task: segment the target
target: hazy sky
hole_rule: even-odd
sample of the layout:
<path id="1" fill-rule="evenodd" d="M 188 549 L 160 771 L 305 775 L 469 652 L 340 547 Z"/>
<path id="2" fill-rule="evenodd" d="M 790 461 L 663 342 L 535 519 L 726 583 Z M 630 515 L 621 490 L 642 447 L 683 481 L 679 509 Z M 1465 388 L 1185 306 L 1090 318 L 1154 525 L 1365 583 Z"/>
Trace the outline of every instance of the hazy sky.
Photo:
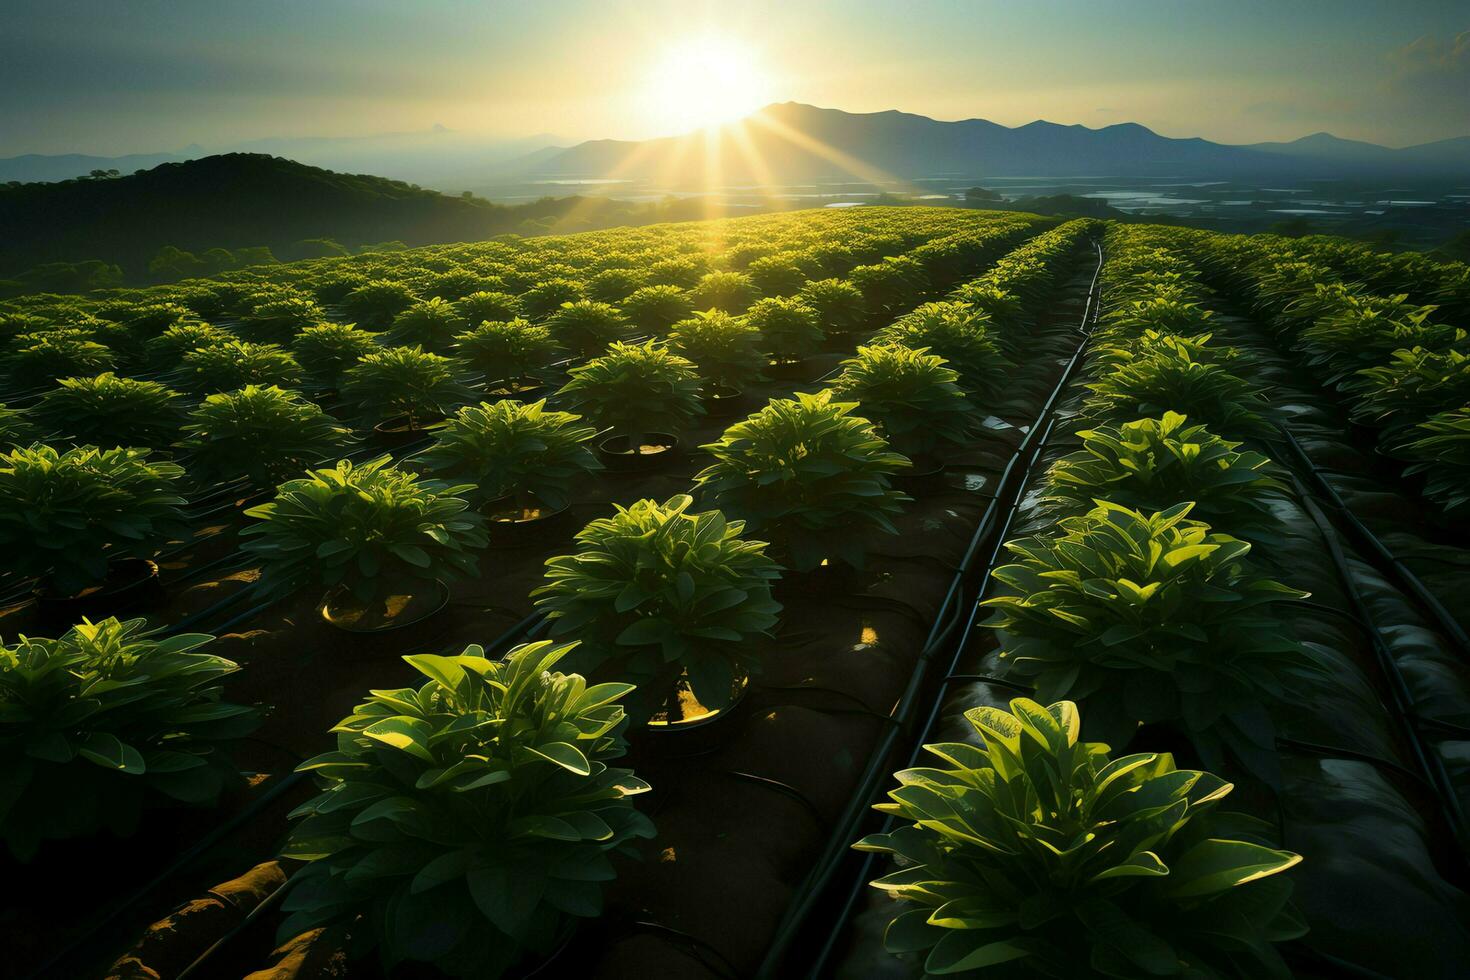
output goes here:
<path id="1" fill-rule="evenodd" d="M 0 0 L 0 154 L 156 151 L 280 136 L 351 135 L 426 129 L 431 126 L 509 136 L 551 132 L 569 138 L 662 136 L 670 117 L 649 104 L 650 77 L 667 77 L 667 52 L 689 37 L 722 37 L 754 63 L 750 93 L 857 111 L 897 108 L 948 119 L 982 116 L 1012 126 L 1038 118 L 1095 126 L 1135 120 L 1170 136 L 1200 136 L 1230 142 L 1293 138 L 1317 131 L 1397 145 L 1470 134 L 1470 2 L 1333 0 L 949 0 L 789 0 L 754 2 L 361 0 Z"/>

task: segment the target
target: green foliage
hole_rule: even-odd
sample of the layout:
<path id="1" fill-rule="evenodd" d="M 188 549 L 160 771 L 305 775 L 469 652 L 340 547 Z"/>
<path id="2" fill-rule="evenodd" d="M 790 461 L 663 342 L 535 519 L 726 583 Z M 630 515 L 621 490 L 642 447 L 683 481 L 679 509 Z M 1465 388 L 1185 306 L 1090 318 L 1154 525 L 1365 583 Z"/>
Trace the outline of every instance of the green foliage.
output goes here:
<path id="1" fill-rule="evenodd" d="M 447 580 L 476 573 L 476 561 L 470 551 L 484 547 L 487 541 L 480 516 L 470 511 L 462 495 L 472 488 L 427 481 L 391 466 L 389 456 L 359 464 L 343 461 L 281 485 L 273 501 L 247 510 L 246 515 L 259 520 L 241 532 L 253 538 L 241 547 L 263 561 L 262 582 L 269 594 L 286 594 L 312 583 L 330 589 L 343 585 L 360 602 L 380 601 L 408 583 Z"/>
<path id="2" fill-rule="evenodd" d="M 1351 413 L 1353 418 L 1384 430 L 1385 440 L 1391 446 L 1414 426 L 1432 415 L 1470 403 L 1470 356 L 1455 350 L 1433 351 L 1417 347 L 1411 350 L 1394 351 L 1389 363 L 1361 371 L 1347 389 L 1358 396 Z"/>
<path id="3" fill-rule="evenodd" d="M 301 368 L 292 355 L 273 344 L 257 344 L 239 341 L 232 341 L 193 350 L 182 356 L 179 386 L 187 391 L 203 394 L 235 390 L 250 384 L 289 387 L 301 382 Z"/>
<path id="4" fill-rule="evenodd" d="M 173 536 L 187 534 L 176 488 L 184 470 L 173 463 L 149 460 L 149 449 L 80 447 L 61 451 L 49 446 L 37 445 L 0 454 L 0 545 L 11 571 L 22 576 L 38 576 L 55 595 L 71 595 L 106 581 L 109 558 L 148 557 Z"/>
<path id="5" fill-rule="evenodd" d="M 866 418 L 878 424 L 894 449 L 909 456 L 932 455 L 939 446 L 964 444 L 975 429 L 976 413 L 957 382 L 958 376 L 941 357 L 899 345 L 859 347 L 856 356 L 842 361 L 842 372 L 830 385 L 834 398 L 858 403 Z"/>
<path id="6" fill-rule="evenodd" d="M 199 650 L 214 638 L 200 634 L 181 634 L 163 638 L 146 630 L 143 619 L 121 622 L 113 618 L 94 624 L 85 620 L 57 639 L 27 638 L 0 647 L 0 748 L 7 760 L 0 777 L 0 835 L 16 858 L 29 861 L 43 841 L 83 837 L 105 829 L 121 837 L 134 832 L 145 809 L 163 803 L 212 804 L 226 786 L 239 782 L 239 774 L 224 751 L 227 741 L 246 734 L 257 725 L 255 709 L 223 702 L 221 680 L 238 669 L 234 663 Z"/>
<path id="7" fill-rule="evenodd" d="M 627 268 L 614 268 L 600 271 L 587 282 L 587 293 L 590 299 L 613 304 L 620 304 L 646 283 L 646 277 L 638 270 Z"/>
<path id="8" fill-rule="evenodd" d="M 1107 370 L 1086 387 L 1093 392 L 1084 405 L 1086 415 L 1101 420 L 1155 416 L 1171 411 L 1194 418 L 1214 431 L 1237 435 L 1265 435 L 1274 431 L 1258 411 L 1268 406 L 1257 382 L 1241 377 L 1220 364 L 1199 362 L 1180 350 L 1142 356 Z"/>
<path id="9" fill-rule="evenodd" d="M 202 322 L 183 322 L 169 327 L 158 335 L 148 340 L 145 345 L 145 357 L 148 363 L 164 370 L 175 368 L 180 365 L 185 354 L 196 349 L 228 343 L 236 339 L 234 335 L 226 329 Z"/>
<path id="10" fill-rule="evenodd" d="M 557 394 L 566 398 L 569 404 L 601 426 L 632 439 L 656 432 L 678 435 L 693 418 L 704 411 L 699 399 L 699 379 L 694 365 L 654 340 L 638 345 L 613 342 L 606 354 L 571 369 L 570 379 Z"/>
<path id="11" fill-rule="evenodd" d="M 171 327 L 181 323 L 197 322 L 197 315 L 186 306 L 174 303 L 153 303 L 149 304 L 126 304 L 117 320 L 138 335 L 149 337 L 156 336 Z"/>
<path id="12" fill-rule="evenodd" d="M 768 297 L 753 304 L 745 315 L 745 321 L 760 332 L 764 351 L 775 359 L 786 361 L 799 361 L 816 351 L 822 342 L 823 335 L 816 311 L 799 299 L 784 297 Z"/>
<path id="13" fill-rule="evenodd" d="M 1089 736 L 1122 747 L 1129 742 L 1139 722 L 1174 724 L 1189 737 L 1209 765 L 1219 766 L 1225 747 L 1264 779 L 1276 779 L 1275 731 L 1265 707 L 1286 699 L 1293 685 L 1312 673 L 1313 662 L 1270 605 L 1307 596 L 1261 575 L 1245 561 L 1251 545 L 1186 518 L 1193 505 L 1185 501 L 1155 514 L 1101 500 L 1088 514 L 1062 519 L 1056 533 L 1009 542 L 1006 547 L 1021 560 L 994 570 L 993 577 L 1015 591 L 983 603 L 997 611 L 986 624 L 1001 631 L 1002 658 L 1012 675 L 1034 685 L 1041 699 L 1088 698 Z"/>
<path id="14" fill-rule="evenodd" d="M 1188 335 L 1208 329 L 1208 320 L 1214 314 L 1196 303 L 1172 297 L 1154 295 L 1146 299 L 1132 300 L 1104 313 L 1101 319 L 1103 329 L 1134 334 L 1150 331 L 1159 334 Z"/>
<path id="15" fill-rule="evenodd" d="M 1423 474 L 1426 480 L 1425 494 L 1449 511 L 1458 513 L 1470 503 L 1470 405 L 1437 414 L 1416 425 L 1409 431 L 1396 455 L 1410 462 L 1405 474 Z"/>
<path id="16" fill-rule="evenodd" d="M 551 278 L 544 281 L 524 292 L 519 298 L 522 315 L 531 320 L 538 322 L 552 315 L 566 304 L 579 302 L 586 299 L 585 293 L 580 283 L 566 279 Z"/>
<path id="17" fill-rule="evenodd" d="M 435 298 L 417 302 L 398 313 L 393 320 L 389 338 L 392 343 L 399 346 L 418 346 L 431 351 L 441 352 L 452 343 L 456 335 L 465 328 L 466 324 L 456 305 L 442 298 Z"/>
<path id="18" fill-rule="evenodd" d="M 547 584 L 532 593 L 551 619 L 553 636 L 580 639 L 577 658 L 588 665 L 588 672 L 626 678 L 639 685 L 640 716 L 645 716 L 673 694 L 684 677 L 707 708 L 726 708 L 738 674 L 757 670 L 759 641 L 769 636 L 781 607 L 771 596 L 771 583 L 779 577 L 779 566 L 765 554 L 766 542 L 745 540 L 743 521 L 728 521 L 720 511 L 689 513 L 693 498 L 680 494 L 661 504 L 647 498 L 592 522 L 577 534 L 577 552 L 547 561 Z"/>
<path id="19" fill-rule="evenodd" d="M 867 321 L 867 301 L 861 291 L 850 283 L 836 279 L 825 279 L 806 283 L 798 294 L 799 298 L 814 310 L 824 334 L 847 334 L 860 329 Z"/>
<path id="20" fill-rule="evenodd" d="M 1170 754 L 1148 753 L 1111 759 L 1107 744 L 1079 741 L 1080 721 L 1075 704 L 1065 701 L 1047 706 L 1019 698 L 1006 710 L 981 706 L 965 713 L 981 744 L 958 742 L 924 746 L 940 762 L 899 772 L 890 802 L 875 806 L 904 824 L 891 833 L 866 836 L 855 848 L 902 858 L 903 867 L 871 883 L 900 902 L 885 934 L 885 947 L 895 954 L 924 954 L 924 976 L 962 974 L 994 968 L 1052 977 L 1188 977 L 1200 980 L 1292 976 L 1272 944 L 1299 937 L 1307 930 L 1290 902 L 1292 883 L 1279 875 L 1301 861 L 1300 855 L 1270 847 L 1269 826 L 1250 816 L 1216 809 L 1233 787 L 1209 772 L 1176 769 Z"/>
<path id="21" fill-rule="evenodd" d="M 916 350 L 923 349 L 945 360 L 958 376 L 956 383 L 969 394 L 988 399 L 1000 395 L 1013 375 L 1016 366 L 1002 354 L 989 329 L 990 319 L 964 304 L 949 302 L 923 304 L 879 332 L 874 340 L 874 344 L 896 344 Z"/>
<path id="22" fill-rule="evenodd" d="M 914 259 L 906 257 L 889 257 L 876 264 L 858 266 L 850 271 L 846 279 L 863 293 L 869 312 L 875 314 L 891 313 L 898 310 L 911 308 L 922 299 L 928 287 L 927 275 L 922 265 Z"/>
<path id="23" fill-rule="evenodd" d="M 359 328 L 354 324 L 326 322 L 306 327 L 297 334 L 291 344 L 291 353 L 312 380 L 322 384 L 336 386 L 344 372 L 353 366 L 363 357 L 379 348 L 377 334 Z"/>
<path id="24" fill-rule="evenodd" d="M 1051 468 L 1043 500 L 1050 508 L 1068 515 L 1090 510 L 1098 497 L 1139 511 L 1161 511 L 1186 500 L 1195 504 L 1192 513 L 1208 522 L 1237 530 L 1268 527 L 1274 522 L 1271 506 L 1286 486 L 1270 474 L 1271 461 L 1259 452 L 1236 452 L 1241 443 L 1223 440 L 1201 425 L 1187 426 L 1185 416 L 1169 411 L 1160 418 L 1150 418 L 1078 432 L 1084 448 L 1057 461 Z"/>
<path id="25" fill-rule="evenodd" d="M 393 347 L 379 349 L 363 356 L 357 364 L 344 373 L 340 388 L 344 401 L 354 406 L 357 415 L 364 420 L 381 421 L 407 415 L 410 428 L 445 417 L 458 407 L 472 400 L 473 394 L 464 382 L 462 365 L 453 359 L 426 352 L 418 347 Z"/>
<path id="26" fill-rule="evenodd" d="M 808 278 L 801 266 L 786 255 L 772 255 L 756 259 L 749 264 L 747 272 L 754 286 L 766 297 L 787 297 L 799 292 L 806 283 Z"/>
<path id="27" fill-rule="evenodd" d="M 0 362 L 12 385 L 29 386 L 51 382 L 67 377 L 93 375 L 113 370 L 117 360 L 109 348 L 85 337 L 76 331 L 57 332 L 37 336 L 29 335 L 19 339 L 17 347 Z"/>
<path id="28" fill-rule="evenodd" d="M 1021 298 L 998 286 L 981 281 L 959 287 L 950 294 L 950 300 L 968 305 L 973 311 L 986 317 L 997 327 L 1004 331 L 1015 331 L 1023 325 L 1025 320 L 1025 307 Z"/>
<path id="29" fill-rule="evenodd" d="M 629 332 L 627 322 L 617 308 L 605 303 L 587 300 L 564 304 L 546 320 L 546 325 L 557 342 L 563 347 L 589 356 L 599 354 L 608 348 L 609 344 L 626 338 Z"/>
<path id="30" fill-rule="evenodd" d="M 300 296 L 288 296 L 267 300 L 256 305 L 251 313 L 241 319 L 242 333 L 250 339 L 278 343 L 290 343 L 295 336 L 307 327 L 319 324 L 326 320 L 325 312 L 311 299 Z"/>
<path id="31" fill-rule="evenodd" d="M 405 284 L 385 279 L 376 279 L 364 283 L 345 295 L 341 302 L 349 318 L 369 328 L 382 329 L 390 325 L 395 317 L 414 303 L 417 297 Z"/>
<path id="32" fill-rule="evenodd" d="M 648 280 L 650 284 L 675 286 L 682 289 L 693 289 L 708 270 L 704 262 L 689 256 L 670 258 L 654 262 L 648 268 Z"/>
<path id="33" fill-rule="evenodd" d="M 730 314 L 742 314 L 758 297 L 759 293 L 748 275 L 739 272 L 724 271 L 706 273 L 688 294 L 696 309 L 703 310 L 715 309 Z"/>
<path id="34" fill-rule="evenodd" d="M 663 335 L 673 324 L 690 316 L 694 309 L 693 301 L 685 290 L 673 285 L 651 285 L 638 288 L 619 305 L 623 315 L 631 326 L 638 331 Z"/>
<path id="35" fill-rule="evenodd" d="M 510 399 L 463 408 L 435 432 L 435 443 L 419 457 L 426 468 L 472 485 L 472 499 L 489 500 L 513 494 L 533 493 L 547 506 L 555 509 L 567 506 L 578 483 L 603 466 L 586 445 L 596 434 L 595 428 L 578 424 L 580 415 L 546 410 L 544 399 L 527 405 Z"/>
<path id="36" fill-rule="evenodd" d="M 94 377 L 61 379 L 58 387 L 46 392 L 32 410 L 32 418 L 48 432 L 70 445 L 135 446 L 158 448 L 169 445 L 176 438 L 181 420 L 176 400 L 179 394 L 156 382 L 117 377 L 109 372 Z"/>
<path id="37" fill-rule="evenodd" d="M 353 438 L 351 431 L 295 391 L 249 385 L 237 391 L 210 395 L 189 415 L 180 449 L 189 454 L 189 475 L 202 484 L 245 477 L 256 487 L 272 487 L 290 475 L 338 454 Z"/>
<path id="38" fill-rule="evenodd" d="M 456 357 L 488 381 L 521 381 L 529 379 L 550 367 L 562 350 L 547 327 L 517 318 L 504 321 L 486 321 L 456 336 L 454 351 Z"/>
<path id="39" fill-rule="evenodd" d="M 322 781 L 323 792 L 300 807 L 284 857 L 310 862 L 295 878 L 283 906 L 288 915 L 278 934 L 283 941 L 328 923 L 350 924 L 357 917 L 387 970 L 403 961 L 427 961 L 451 976 L 494 978 L 508 974 L 527 957 L 550 954 L 563 936 L 570 917 L 595 917 L 602 908 L 602 886 L 617 875 L 608 855 L 630 851 L 634 839 L 653 837 L 653 824 L 633 808 L 630 798 L 650 788 L 630 771 L 607 765 L 625 753 L 623 708 L 617 703 L 632 687 L 618 682 L 588 686 L 582 677 L 551 669 L 575 646 L 539 642 L 519 646 L 498 662 L 473 645 L 456 657 L 421 655 L 404 659 L 428 680 L 420 687 L 375 692 L 336 727 L 337 749 L 302 764 Z"/>
<path id="40" fill-rule="evenodd" d="M 762 336 L 758 328 L 745 320 L 717 310 L 709 310 L 675 324 L 668 334 L 667 343 L 670 350 L 692 362 L 703 380 L 740 389 L 760 377 L 766 358 L 761 349 Z"/>
<path id="41" fill-rule="evenodd" d="M 520 303 L 516 296 L 509 293 L 497 291 L 480 291 L 471 293 L 456 301 L 454 305 L 455 311 L 462 320 L 472 327 L 486 321 L 493 322 L 509 321 L 518 317 L 520 313 Z"/>
<path id="42" fill-rule="evenodd" d="M 889 477 L 910 464 L 904 456 L 894 453 L 868 420 L 851 414 L 859 406 L 835 401 L 830 391 L 772 400 L 765 408 L 728 428 L 717 442 L 703 447 L 716 461 L 696 477 L 706 500 L 732 518 L 742 519 L 751 531 L 771 540 L 782 564 L 803 572 L 815 568 L 825 559 L 863 566 L 866 531 L 897 532 L 890 519 L 909 498 L 890 488 Z"/>
<path id="43" fill-rule="evenodd" d="M 28 412 L 18 409 L 10 408 L 0 402 L 0 449 L 4 449 L 29 444 L 35 440 L 39 434 Z"/>

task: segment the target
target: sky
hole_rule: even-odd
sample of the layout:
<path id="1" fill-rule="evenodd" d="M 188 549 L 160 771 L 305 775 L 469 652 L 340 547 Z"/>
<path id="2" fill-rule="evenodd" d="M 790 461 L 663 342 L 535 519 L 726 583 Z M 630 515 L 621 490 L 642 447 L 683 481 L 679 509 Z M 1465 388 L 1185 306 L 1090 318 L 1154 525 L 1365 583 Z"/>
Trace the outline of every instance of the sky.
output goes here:
<path id="1" fill-rule="evenodd" d="M 176 150 L 193 143 L 216 149 L 255 139 L 419 131 L 439 125 L 461 133 L 510 138 L 550 133 L 564 140 L 653 137 L 684 129 L 703 111 L 790 100 L 861 112 L 898 108 L 943 119 L 981 117 L 1012 126 L 1039 119 L 1092 126 L 1138 121 L 1167 136 L 1238 142 L 1291 139 L 1319 131 L 1397 146 L 1470 134 L 1470 2 L 1334 0 L 798 0 L 725 2 L 628 0 L 5 0 L 0 3 L 0 154 L 84 152 L 105 155 Z"/>

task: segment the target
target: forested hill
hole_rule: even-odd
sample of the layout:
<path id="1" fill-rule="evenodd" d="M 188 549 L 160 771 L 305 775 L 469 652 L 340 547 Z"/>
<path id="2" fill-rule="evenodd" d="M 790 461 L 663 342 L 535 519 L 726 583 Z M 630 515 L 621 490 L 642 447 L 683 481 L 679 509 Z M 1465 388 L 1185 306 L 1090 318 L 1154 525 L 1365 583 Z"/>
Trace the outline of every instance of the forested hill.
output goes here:
<path id="1" fill-rule="evenodd" d="M 120 265 L 130 277 L 145 273 L 149 261 L 166 245 L 197 253 L 213 248 L 270 247 L 282 258 L 303 239 L 328 238 L 349 247 L 395 240 L 411 245 L 482 239 L 567 208 L 571 204 L 551 201 L 516 207 L 499 206 L 480 199 L 448 196 L 387 178 L 333 172 L 266 155 L 236 153 L 160 165 L 134 175 L 0 186 L 0 276 L 45 263 L 99 259 Z"/>

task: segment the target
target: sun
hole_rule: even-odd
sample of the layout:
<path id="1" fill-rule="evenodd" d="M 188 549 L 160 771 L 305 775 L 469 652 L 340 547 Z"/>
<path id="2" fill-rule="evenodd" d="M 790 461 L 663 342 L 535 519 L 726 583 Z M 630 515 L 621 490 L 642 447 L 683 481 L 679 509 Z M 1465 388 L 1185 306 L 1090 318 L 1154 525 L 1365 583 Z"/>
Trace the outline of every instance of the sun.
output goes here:
<path id="1" fill-rule="evenodd" d="M 771 101 L 770 83 L 760 65 L 756 52 L 742 43 L 729 38 L 711 36 L 684 40 L 665 49 L 650 71 L 642 97 L 649 124 L 663 132 L 679 132 L 719 125 L 747 115 Z"/>

